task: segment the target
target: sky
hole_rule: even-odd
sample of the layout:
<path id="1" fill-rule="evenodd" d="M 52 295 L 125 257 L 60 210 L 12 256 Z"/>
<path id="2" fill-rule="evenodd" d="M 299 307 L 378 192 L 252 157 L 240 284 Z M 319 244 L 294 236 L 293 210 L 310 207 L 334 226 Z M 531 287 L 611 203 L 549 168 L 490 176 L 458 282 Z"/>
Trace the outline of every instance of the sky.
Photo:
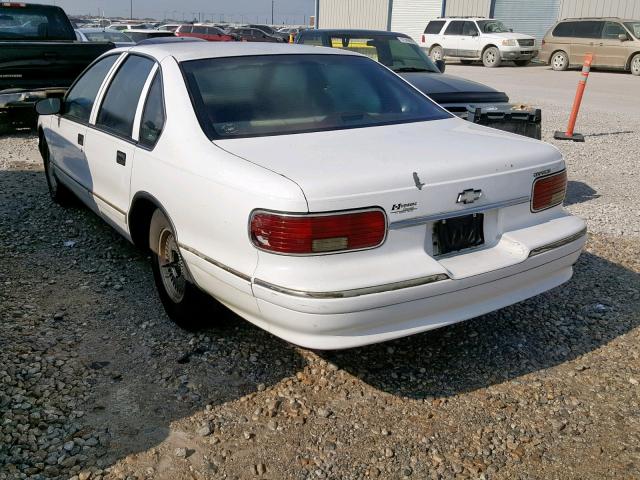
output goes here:
<path id="1" fill-rule="evenodd" d="M 133 0 L 133 18 L 153 17 L 159 19 L 167 18 L 192 20 L 197 19 L 232 22 L 263 23 L 271 23 L 271 0 Z M 130 10 L 130 0 L 39 0 L 35 3 L 60 5 L 69 15 L 91 14 L 97 16 L 103 12 L 105 16 L 129 16 Z M 303 23 L 309 16 L 314 14 L 314 0 L 274 0 L 274 20 L 276 24 L 288 23 L 293 24 Z"/>

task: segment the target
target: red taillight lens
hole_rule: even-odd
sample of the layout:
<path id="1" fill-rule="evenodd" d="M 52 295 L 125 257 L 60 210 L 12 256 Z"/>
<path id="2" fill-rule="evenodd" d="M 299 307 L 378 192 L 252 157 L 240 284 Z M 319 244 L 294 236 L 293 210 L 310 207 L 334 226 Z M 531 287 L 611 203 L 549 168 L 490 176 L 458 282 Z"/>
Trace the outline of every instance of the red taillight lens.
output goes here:
<path id="1" fill-rule="evenodd" d="M 538 212 L 552 207 L 562 203 L 565 197 L 567 184 L 567 177 L 566 170 L 555 174 L 540 178 L 535 180 L 533 186 L 533 191 L 531 203 L 531 208 L 532 212 Z"/>
<path id="2" fill-rule="evenodd" d="M 312 214 L 304 215 L 291 215 L 260 211 L 254 212 L 250 221 L 251 240 L 256 247 L 268 251 L 285 254 L 297 254 L 302 255 L 363 249 L 379 246 L 384 240 L 386 232 L 386 221 L 385 214 L 379 210 L 367 210 L 367 211 L 317 215 Z"/>
<path id="3" fill-rule="evenodd" d="M 426 39 L 425 41 L 425 36 L 423 33 L 422 38 L 422 43 L 425 43 Z"/>

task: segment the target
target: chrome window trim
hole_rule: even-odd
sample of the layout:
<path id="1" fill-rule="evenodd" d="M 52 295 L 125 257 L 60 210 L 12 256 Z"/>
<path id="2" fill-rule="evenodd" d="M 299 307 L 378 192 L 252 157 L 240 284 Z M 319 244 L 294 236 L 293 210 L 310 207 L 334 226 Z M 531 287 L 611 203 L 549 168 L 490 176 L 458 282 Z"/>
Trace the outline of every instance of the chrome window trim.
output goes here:
<path id="1" fill-rule="evenodd" d="M 486 211 L 528 203 L 530 203 L 530 196 L 526 196 L 504 201 L 481 205 L 461 210 L 451 211 L 445 212 L 392 222 L 388 225 L 390 230 L 394 230 L 416 226 L 451 218 L 459 217 L 477 213 L 482 213 Z"/>

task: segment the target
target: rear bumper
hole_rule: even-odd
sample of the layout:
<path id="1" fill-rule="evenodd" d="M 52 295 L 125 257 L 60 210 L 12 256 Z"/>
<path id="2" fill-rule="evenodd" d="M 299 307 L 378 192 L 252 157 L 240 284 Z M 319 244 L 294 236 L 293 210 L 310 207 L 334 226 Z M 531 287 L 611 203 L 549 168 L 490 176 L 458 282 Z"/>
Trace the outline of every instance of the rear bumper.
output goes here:
<path id="1" fill-rule="evenodd" d="M 308 292 L 271 284 L 255 278 L 246 278 L 244 286 L 237 283 L 232 287 L 219 277 L 229 278 L 229 273 L 216 269 L 217 275 L 200 259 L 194 258 L 190 251 L 185 254 L 196 281 L 202 288 L 218 298 L 243 317 L 279 337 L 298 345 L 316 349 L 343 349 L 395 339 L 473 318 L 537 295 L 568 281 L 572 275 L 572 266 L 578 259 L 586 240 L 585 223 L 574 217 L 566 217 L 548 225 L 536 226 L 504 234 L 501 242 L 495 247 L 441 260 L 442 271 L 428 277 L 358 289 L 329 292 Z"/>

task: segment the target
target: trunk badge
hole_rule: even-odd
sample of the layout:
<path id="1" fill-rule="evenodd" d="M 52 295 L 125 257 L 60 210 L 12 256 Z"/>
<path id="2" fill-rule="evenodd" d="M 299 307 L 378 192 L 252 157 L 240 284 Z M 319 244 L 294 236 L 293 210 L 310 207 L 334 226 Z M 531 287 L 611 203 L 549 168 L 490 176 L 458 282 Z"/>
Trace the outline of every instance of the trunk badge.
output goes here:
<path id="1" fill-rule="evenodd" d="M 456 203 L 471 204 L 480 199 L 483 195 L 482 190 L 467 189 L 460 193 L 458 195 Z"/>

